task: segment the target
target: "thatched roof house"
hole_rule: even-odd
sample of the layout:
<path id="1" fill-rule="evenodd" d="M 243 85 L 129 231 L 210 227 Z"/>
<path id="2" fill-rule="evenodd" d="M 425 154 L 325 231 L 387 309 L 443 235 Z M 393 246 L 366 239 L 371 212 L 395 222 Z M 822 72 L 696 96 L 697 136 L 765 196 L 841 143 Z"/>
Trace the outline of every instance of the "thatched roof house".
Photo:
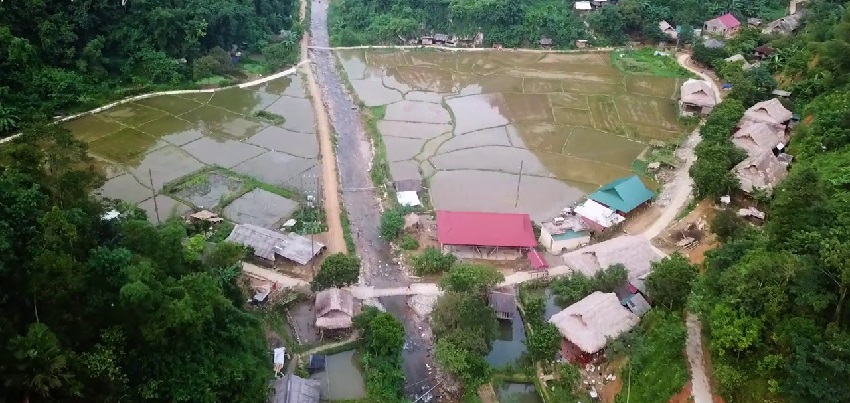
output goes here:
<path id="1" fill-rule="evenodd" d="M 682 115 L 691 115 L 695 114 L 706 115 L 710 113 L 717 104 L 715 93 L 711 85 L 705 80 L 688 79 L 682 84 L 680 92 L 680 107 Z"/>
<path id="2" fill-rule="evenodd" d="M 761 154 L 749 157 L 734 167 L 734 173 L 739 180 L 743 191 L 747 193 L 751 193 L 758 189 L 771 193 L 773 188 L 787 176 L 787 164 L 782 161 L 778 158 L 770 151 L 766 151 Z"/>
<path id="3" fill-rule="evenodd" d="M 663 20 L 659 22 L 659 28 L 665 35 L 671 39 L 676 40 L 678 35 L 678 34 L 677 30 L 666 21 Z"/>
<path id="4" fill-rule="evenodd" d="M 746 151 L 748 155 L 757 155 L 766 151 L 770 151 L 784 140 L 784 135 L 777 134 L 775 130 L 766 124 L 761 122 L 755 122 L 753 123 L 748 123 L 735 132 L 732 137 L 732 142 L 737 146 Z"/>
<path id="5" fill-rule="evenodd" d="M 320 403 L 321 384 L 319 380 L 306 379 L 293 375 L 288 375 L 284 377 L 276 380 L 272 384 L 274 392 L 271 398 L 272 403 Z"/>
<path id="6" fill-rule="evenodd" d="M 190 215 L 189 217 L 194 220 L 199 221 L 207 221 L 213 223 L 218 223 L 224 220 L 218 214 L 211 212 L 207 210 L 201 210 Z"/>
<path id="7" fill-rule="evenodd" d="M 786 16 L 768 23 L 766 27 L 761 32 L 766 35 L 789 35 L 799 28 L 804 13 L 797 13 Z"/>
<path id="8" fill-rule="evenodd" d="M 600 270 L 605 269 L 614 264 L 623 264 L 628 272 L 628 279 L 630 280 L 638 278 L 648 273 L 652 263 L 662 258 L 646 237 L 638 235 L 627 235 L 614 238 L 567 253 L 563 257 L 564 261 L 572 270 L 580 272 L 588 276 L 592 276 Z"/>
<path id="9" fill-rule="evenodd" d="M 741 123 L 743 124 L 751 122 L 760 122 L 774 126 L 783 125 L 789 121 L 793 116 L 792 112 L 784 107 L 777 97 L 769 100 L 757 103 L 745 111 L 744 117 Z"/>
<path id="10" fill-rule="evenodd" d="M 586 354 L 593 354 L 604 348 L 607 343 L 608 338 L 615 338 L 631 329 L 639 323 L 639 317 L 621 305 L 620 301 L 614 293 L 603 293 L 597 291 L 552 316 L 548 321 L 556 326 L 563 337 L 570 343 Z"/>
<path id="11" fill-rule="evenodd" d="M 316 293 L 315 306 L 316 320 L 315 324 L 316 328 L 327 330 L 346 329 L 352 327 L 352 320 L 355 315 L 355 302 L 353 296 L 349 291 L 336 288 L 330 288 Z"/>

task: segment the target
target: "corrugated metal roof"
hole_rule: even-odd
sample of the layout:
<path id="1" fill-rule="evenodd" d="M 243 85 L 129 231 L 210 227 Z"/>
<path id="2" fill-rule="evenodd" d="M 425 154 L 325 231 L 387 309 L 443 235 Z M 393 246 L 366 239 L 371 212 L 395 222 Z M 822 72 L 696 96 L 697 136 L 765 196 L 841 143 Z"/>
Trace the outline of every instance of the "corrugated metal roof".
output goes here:
<path id="1" fill-rule="evenodd" d="M 647 188 L 637 176 L 631 176 L 618 179 L 600 188 L 600 189 L 588 196 L 589 199 L 594 200 L 615 210 L 627 213 L 643 203 L 653 198 L 655 194 Z"/>
<path id="2" fill-rule="evenodd" d="M 537 246 L 529 214 L 486 213 L 480 212 L 458 212 L 439 210 L 436 212 L 438 241 L 445 245 L 467 245 L 501 247 L 533 247 Z"/>

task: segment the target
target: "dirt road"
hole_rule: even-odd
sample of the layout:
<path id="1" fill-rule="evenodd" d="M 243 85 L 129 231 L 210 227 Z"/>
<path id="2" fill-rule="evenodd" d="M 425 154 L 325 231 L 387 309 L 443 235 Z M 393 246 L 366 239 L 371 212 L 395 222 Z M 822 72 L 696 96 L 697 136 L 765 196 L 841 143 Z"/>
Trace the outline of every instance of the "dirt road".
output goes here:
<path id="1" fill-rule="evenodd" d="M 340 186 L 342 190 L 343 203 L 350 220 L 358 255 L 363 263 L 361 283 L 380 288 L 405 287 L 413 283 L 394 261 L 388 244 L 379 237 L 378 227 L 381 213 L 380 200 L 374 189 L 369 173 L 372 155 L 372 146 L 362 123 L 360 114 L 336 70 L 335 58 L 329 47 L 327 24 L 327 3 L 313 0 L 311 7 L 310 33 L 309 45 L 318 48 L 309 50 L 312 67 L 321 95 L 313 95 L 314 101 L 321 99 L 327 107 L 328 114 L 320 124 L 326 126 L 328 117 L 336 135 Z M 430 357 L 430 329 L 428 324 L 413 313 L 407 305 L 407 296 L 387 296 L 379 299 L 387 311 L 400 319 L 406 329 L 406 342 L 403 357 L 403 367 L 409 387 L 406 394 L 414 400 L 433 386 L 430 368 L 434 367 Z"/>
<path id="2" fill-rule="evenodd" d="M 321 94 L 309 62 L 302 65 L 307 77 L 309 91 L 316 117 L 319 140 L 322 175 L 323 203 L 328 228 L 327 247 L 330 253 L 346 252 L 346 247 L 341 222 L 339 197 L 335 158 L 327 112 L 322 101 Z M 305 33 L 301 41 L 301 62 L 308 61 L 309 33 Z M 302 0 L 300 7 L 300 17 L 303 22 L 306 15 L 306 0 Z"/>

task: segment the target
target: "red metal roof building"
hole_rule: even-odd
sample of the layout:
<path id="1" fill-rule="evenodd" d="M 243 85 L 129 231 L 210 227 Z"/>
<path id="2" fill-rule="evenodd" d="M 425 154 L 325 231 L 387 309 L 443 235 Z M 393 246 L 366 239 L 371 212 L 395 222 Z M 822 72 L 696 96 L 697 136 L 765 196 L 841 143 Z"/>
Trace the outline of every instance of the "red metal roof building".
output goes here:
<path id="1" fill-rule="evenodd" d="M 529 214 L 488 213 L 478 212 L 459 212 L 439 210 L 436 213 L 437 237 L 441 246 L 448 245 L 531 248 L 537 246 Z"/>

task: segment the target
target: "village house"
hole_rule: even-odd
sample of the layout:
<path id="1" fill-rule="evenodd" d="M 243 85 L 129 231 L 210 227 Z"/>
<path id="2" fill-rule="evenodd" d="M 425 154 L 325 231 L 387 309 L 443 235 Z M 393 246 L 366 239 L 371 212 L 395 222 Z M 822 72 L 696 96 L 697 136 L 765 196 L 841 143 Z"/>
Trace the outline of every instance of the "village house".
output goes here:
<path id="1" fill-rule="evenodd" d="M 321 291 L 316 294 L 314 308 L 316 317 L 315 322 L 315 327 L 323 333 L 326 331 L 337 331 L 346 330 L 352 327 L 353 323 L 353 317 L 357 314 L 356 309 L 357 307 L 353 296 L 349 291 L 337 288 L 330 288 Z"/>
<path id="2" fill-rule="evenodd" d="M 703 46 L 710 49 L 717 49 L 724 48 L 725 46 L 725 42 L 714 38 L 708 38 L 703 41 Z"/>
<path id="3" fill-rule="evenodd" d="M 551 220 L 541 224 L 541 231 L 539 239 L 539 243 L 552 253 L 565 253 L 566 251 L 574 249 L 590 241 L 590 233 L 589 229 L 580 216 L 571 210 L 566 209 L 558 216 Z"/>
<path id="4" fill-rule="evenodd" d="M 762 122 L 747 123 L 732 135 L 732 142 L 737 146 L 746 151 L 749 156 L 758 155 L 766 151 L 772 151 L 775 147 L 784 148 L 784 135 L 776 132 L 769 126 Z"/>
<path id="5" fill-rule="evenodd" d="M 218 215 L 218 214 L 211 212 L 207 210 L 202 210 L 191 214 L 189 216 L 191 222 L 208 222 L 213 224 L 217 224 L 225 220 Z"/>
<path id="6" fill-rule="evenodd" d="M 565 254 L 562 258 L 566 265 L 574 271 L 583 273 L 588 276 L 593 276 L 599 271 L 607 268 L 612 265 L 621 264 L 627 269 L 629 282 L 644 276 L 650 272 L 652 263 L 660 260 L 661 256 L 654 246 L 645 237 L 638 235 L 625 235 L 579 249 Z"/>
<path id="7" fill-rule="evenodd" d="M 787 169 L 788 163 L 779 158 L 770 151 L 766 151 L 761 154 L 749 157 L 734 167 L 733 172 L 740 182 L 741 190 L 746 193 L 751 194 L 758 190 L 771 193 L 776 185 L 780 183 L 787 175 Z"/>
<path id="8" fill-rule="evenodd" d="M 592 10 L 593 8 L 590 1 L 576 1 L 574 4 L 574 9 L 580 13 L 586 13 Z"/>
<path id="9" fill-rule="evenodd" d="M 593 232 L 598 234 L 617 227 L 620 224 L 625 221 L 625 218 L 607 207 L 593 200 L 588 199 L 583 204 L 576 207 L 575 212 L 582 220 L 583 223 Z"/>
<path id="10" fill-rule="evenodd" d="M 562 336 L 561 349 L 561 354 L 566 360 L 583 364 L 593 361 L 606 345 L 609 339 L 614 339 L 635 327 L 639 322 L 639 317 L 624 306 L 614 293 L 603 293 L 597 291 L 552 316 L 548 321 L 556 326 Z"/>
<path id="11" fill-rule="evenodd" d="M 653 192 L 646 187 L 637 175 L 617 179 L 601 187 L 601 188 L 587 196 L 589 200 L 593 200 L 625 216 L 646 203 L 650 202 L 655 195 Z"/>
<path id="12" fill-rule="evenodd" d="M 769 57 L 774 53 L 774 49 L 766 45 L 762 45 L 753 49 L 753 55 L 760 60 L 763 60 Z"/>
<path id="13" fill-rule="evenodd" d="M 688 79 L 682 85 L 680 93 L 680 102 L 679 100 L 680 113 L 684 116 L 706 116 L 711 113 L 717 102 L 714 91 L 709 83 L 703 80 Z"/>
<path id="14" fill-rule="evenodd" d="M 514 294 L 500 291 L 491 291 L 488 296 L 488 303 L 496 315 L 497 319 L 506 320 L 512 320 L 516 311 L 516 300 Z"/>
<path id="15" fill-rule="evenodd" d="M 735 36 L 740 28 L 741 24 L 731 13 L 725 14 L 705 22 L 703 28 L 703 33 L 707 35 L 721 35 L 727 38 Z"/>
<path id="16" fill-rule="evenodd" d="M 609 1 L 605 0 L 590 0 L 590 2 L 594 9 L 598 9 L 607 5 Z"/>
<path id="17" fill-rule="evenodd" d="M 553 39 L 546 37 L 541 37 L 539 41 L 539 44 L 542 48 L 547 49 L 551 49 L 554 45 Z"/>
<path id="18" fill-rule="evenodd" d="M 769 100 L 757 103 L 746 110 L 744 115 L 739 124 L 739 128 L 747 124 L 759 122 L 766 124 L 776 131 L 785 131 L 787 122 L 793 117 L 792 112 L 785 108 L 777 98 L 774 98 Z"/>
<path id="19" fill-rule="evenodd" d="M 666 21 L 660 21 L 659 24 L 659 28 L 662 32 L 665 35 L 669 38 L 673 40 L 677 40 L 678 34 L 677 30 Z"/>
<path id="20" fill-rule="evenodd" d="M 445 34 L 435 34 L 433 37 L 433 42 L 436 44 L 447 44 L 449 41 L 449 35 Z"/>
<path id="21" fill-rule="evenodd" d="M 530 218 L 528 214 L 470 212 L 459 212 L 440 210 L 436 211 L 437 241 L 444 252 L 454 254 L 462 258 L 471 258 L 501 260 L 513 260 L 521 258 L 524 253 L 538 245 L 534 236 L 534 232 Z"/>
<path id="22" fill-rule="evenodd" d="M 763 34 L 768 35 L 790 35 L 798 29 L 801 23 L 803 15 L 802 11 L 798 13 L 786 16 L 768 23 L 762 31 Z"/>
<path id="23" fill-rule="evenodd" d="M 271 401 L 273 403 L 320 403 L 321 384 L 319 380 L 301 378 L 295 375 L 287 375 L 272 382 L 273 394 Z"/>
<path id="24" fill-rule="evenodd" d="M 308 238 L 295 233 L 282 233 L 250 224 L 237 224 L 226 239 L 226 241 L 252 248 L 255 256 L 263 263 L 271 265 L 277 264 L 277 255 L 304 266 L 317 255 L 324 250 L 325 245 L 312 241 Z"/>
<path id="25" fill-rule="evenodd" d="M 749 63 L 744 56 L 739 53 L 729 57 L 725 58 L 724 61 L 734 63 L 738 62 L 742 63 L 742 70 L 749 70 L 753 68 L 758 66 L 758 63 L 754 64 Z"/>

